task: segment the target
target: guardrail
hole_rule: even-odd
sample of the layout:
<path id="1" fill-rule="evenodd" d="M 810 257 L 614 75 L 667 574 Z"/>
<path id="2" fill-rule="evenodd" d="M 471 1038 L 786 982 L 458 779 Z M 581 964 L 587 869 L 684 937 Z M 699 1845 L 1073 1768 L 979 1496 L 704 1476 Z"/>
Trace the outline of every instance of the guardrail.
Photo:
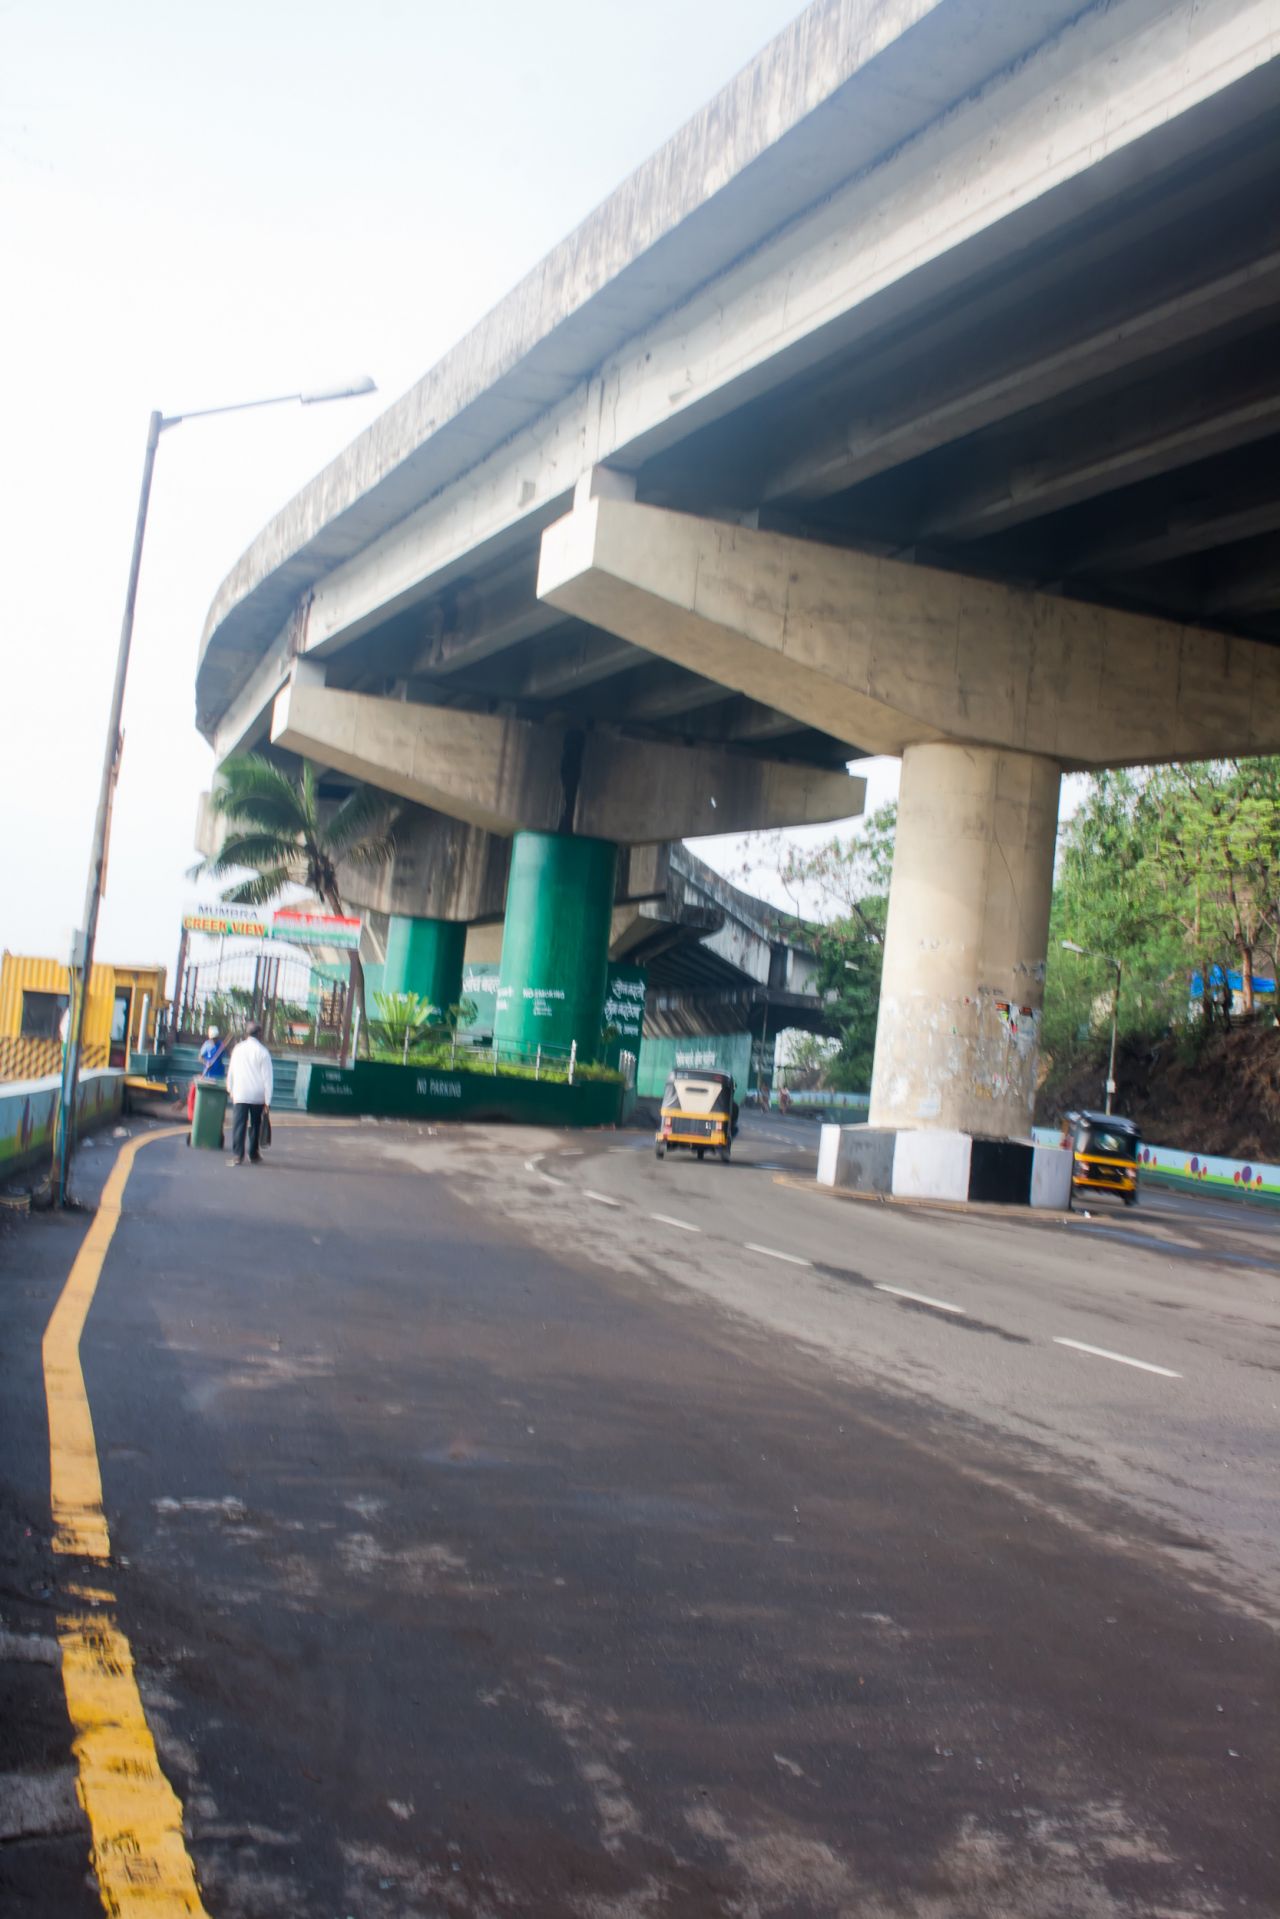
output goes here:
<path id="1" fill-rule="evenodd" d="M 870 1094 L 830 1092 L 818 1090 L 796 1091 L 785 1089 L 791 1106 L 822 1112 L 828 1112 L 865 1117 L 869 1112 Z M 774 1098 L 780 1098 L 780 1088 Z"/>

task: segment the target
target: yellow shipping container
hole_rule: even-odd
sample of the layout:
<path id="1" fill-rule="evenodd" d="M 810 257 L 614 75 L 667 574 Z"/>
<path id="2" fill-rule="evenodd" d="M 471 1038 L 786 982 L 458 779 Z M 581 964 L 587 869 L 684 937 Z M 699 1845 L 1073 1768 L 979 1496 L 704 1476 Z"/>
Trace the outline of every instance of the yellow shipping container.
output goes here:
<path id="1" fill-rule="evenodd" d="M 68 1001 L 69 977 L 66 962 L 5 952 L 0 963 L 0 1080 L 36 1078 L 61 1071 L 60 1019 Z M 127 1066 L 130 1052 L 149 1050 L 159 1012 L 165 1002 L 166 974 L 162 966 L 116 966 L 94 962 L 85 1017 L 83 1063 L 84 1067 Z"/>

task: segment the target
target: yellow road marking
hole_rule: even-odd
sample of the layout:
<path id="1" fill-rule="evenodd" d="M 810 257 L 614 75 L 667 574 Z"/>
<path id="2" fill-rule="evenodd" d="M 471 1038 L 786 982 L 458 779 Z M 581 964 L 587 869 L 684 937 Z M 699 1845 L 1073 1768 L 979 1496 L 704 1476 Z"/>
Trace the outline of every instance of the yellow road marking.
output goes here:
<path id="1" fill-rule="evenodd" d="M 64 1684 L 70 1715 L 77 1734 L 73 1747 L 79 1766 L 78 1792 L 93 1833 L 93 1862 L 105 1911 L 119 1919 L 208 1919 L 184 1840 L 181 1804 L 162 1772 L 138 1690 L 129 1642 L 107 1614 L 71 1614 L 58 1619 Z"/>
<path id="2" fill-rule="evenodd" d="M 63 1680 L 79 1769 L 78 1792 L 92 1831 L 92 1857 L 104 1910 L 114 1919 L 208 1919 L 184 1840 L 181 1804 L 162 1772 L 137 1685 L 131 1649 L 110 1611 L 61 1614 L 58 1624 Z M 101 1477 L 79 1352 L 80 1338 L 120 1216 L 125 1187 L 139 1149 L 185 1129 L 171 1128 L 138 1137 L 120 1150 L 95 1215 L 46 1329 L 43 1352 L 50 1439 L 51 1498 L 56 1551 L 103 1565 L 109 1562 L 110 1542 L 102 1505 Z M 114 1610 L 115 1594 L 104 1586 L 70 1582 L 69 1591 L 79 1598 Z"/>

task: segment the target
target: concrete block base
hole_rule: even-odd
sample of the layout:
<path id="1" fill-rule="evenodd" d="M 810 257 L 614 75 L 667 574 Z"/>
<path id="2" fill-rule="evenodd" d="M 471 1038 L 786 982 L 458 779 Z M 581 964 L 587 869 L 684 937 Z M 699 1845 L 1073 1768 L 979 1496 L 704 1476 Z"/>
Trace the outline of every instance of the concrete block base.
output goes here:
<path id="1" fill-rule="evenodd" d="M 946 1130 L 917 1131 L 829 1124 L 821 1128 L 817 1176 L 819 1183 L 845 1190 L 899 1198 L 1006 1204 L 1065 1211 L 1070 1205 L 1072 1154 L 1059 1146 L 1034 1145 L 1029 1142 L 983 1138 Z"/>

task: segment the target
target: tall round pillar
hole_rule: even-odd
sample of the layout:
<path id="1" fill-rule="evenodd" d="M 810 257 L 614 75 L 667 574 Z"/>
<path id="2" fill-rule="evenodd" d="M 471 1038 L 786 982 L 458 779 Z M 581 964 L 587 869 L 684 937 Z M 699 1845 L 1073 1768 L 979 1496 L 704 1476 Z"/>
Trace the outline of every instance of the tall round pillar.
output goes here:
<path id="1" fill-rule="evenodd" d="M 950 744 L 920 744 L 904 752 L 869 1119 L 872 1127 L 957 1131 L 981 1137 L 1027 1138 L 1032 1124 L 1060 786 L 1060 766 L 1042 755 Z"/>
<path id="2" fill-rule="evenodd" d="M 567 1053 L 576 1040 L 579 1057 L 589 1061 L 599 1054 L 618 850 L 611 841 L 538 832 L 520 832 L 512 843 L 495 1024 L 495 1041 L 505 1045 L 517 1044 L 531 1053 L 540 1045 L 555 1054 Z"/>
<path id="3" fill-rule="evenodd" d="M 382 988 L 385 994 L 416 994 L 427 1001 L 442 1017 L 461 1000 L 464 951 L 468 929 L 466 922 L 393 915 L 390 920 Z"/>

